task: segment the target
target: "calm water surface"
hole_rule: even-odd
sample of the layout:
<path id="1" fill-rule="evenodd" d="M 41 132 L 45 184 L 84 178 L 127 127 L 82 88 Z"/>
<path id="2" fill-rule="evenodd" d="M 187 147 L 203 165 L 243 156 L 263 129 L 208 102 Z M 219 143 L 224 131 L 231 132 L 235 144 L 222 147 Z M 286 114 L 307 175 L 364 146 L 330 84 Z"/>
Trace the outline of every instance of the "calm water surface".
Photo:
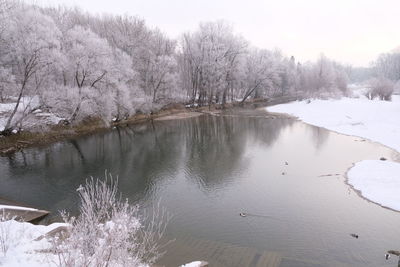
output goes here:
<path id="1" fill-rule="evenodd" d="M 167 231 L 167 237 L 176 240 L 160 263 L 172 267 L 193 260 L 207 260 L 214 266 L 244 266 L 243 261 L 222 259 L 221 255 L 236 251 L 244 258 L 251 255 L 250 265 L 257 265 L 257 256 L 271 251 L 280 257 L 280 266 L 397 266 L 397 261 L 393 257 L 386 262 L 383 256 L 387 249 L 400 249 L 400 213 L 383 208 L 359 197 L 345 182 L 344 173 L 354 163 L 362 159 L 394 158 L 394 152 L 377 144 L 362 142 L 360 138 L 340 135 L 290 119 L 230 116 L 224 117 L 203 116 L 184 120 L 162 121 L 127 127 L 96 135 L 55 144 L 45 148 L 28 149 L 13 156 L 0 158 L 0 197 L 12 199 L 55 212 L 64 209 L 75 211 L 77 204 L 76 189 L 88 176 L 104 176 L 104 170 L 119 176 L 119 188 L 124 196 L 146 208 L 159 201 L 173 216 Z M 244 218 L 239 216 L 240 211 L 253 214 Z M 349 233 L 358 233 L 360 239 L 352 238 Z M 340 174 L 335 176 L 322 176 L 328 174 Z"/>

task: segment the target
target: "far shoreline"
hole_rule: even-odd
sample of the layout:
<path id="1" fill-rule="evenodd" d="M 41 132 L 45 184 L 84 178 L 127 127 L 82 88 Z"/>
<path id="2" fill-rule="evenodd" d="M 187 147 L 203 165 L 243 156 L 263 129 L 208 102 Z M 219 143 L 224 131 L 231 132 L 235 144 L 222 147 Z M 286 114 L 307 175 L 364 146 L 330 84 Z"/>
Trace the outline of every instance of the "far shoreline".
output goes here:
<path id="1" fill-rule="evenodd" d="M 160 121 L 182 119 L 200 116 L 204 114 L 215 114 L 235 109 L 236 108 L 255 110 L 261 107 L 265 107 L 278 104 L 291 102 L 298 99 L 292 96 L 281 96 L 265 99 L 254 99 L 248 100 L 241 105 L 239 102 L 225 104 L 225 108 L 222 107 L 222 104 L 212 104 L 211 106 L 193 107 L 188 107 L 183 104 L 175 103 L 167 105 L 156 112 L 148 114 L 138 113 L 133 115 L 126 119 L 106 125 L 100 118 L 87 118 L 78 124 L 70 126 L 58 125 L 51 126 L 48 131 L 42 132 L 36 132 L 26 131 L 8 136 L 3 136 L 0 140 L 0 156 L 10 156 L 19 151 L 33 147 L 43 147 L 55 143 L 76 138 L 109 131 L 115 127 L 121 127 L 153 121 Z"/>

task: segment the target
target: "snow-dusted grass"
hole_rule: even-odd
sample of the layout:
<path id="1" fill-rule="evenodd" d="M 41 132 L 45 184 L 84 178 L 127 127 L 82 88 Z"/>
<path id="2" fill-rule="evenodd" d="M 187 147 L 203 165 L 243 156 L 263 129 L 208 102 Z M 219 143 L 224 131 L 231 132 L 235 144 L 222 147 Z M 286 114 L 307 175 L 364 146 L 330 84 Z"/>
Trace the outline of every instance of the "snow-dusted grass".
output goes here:
<path id="1" fill-rule="evenodd" d="M 266 108 L 271 112 L 286 113 L 295 116 L 307 123 L 329 129 L 340 133 L 357 136 L 381 143 L 400 152 L 400 96 L 393 96 L 392 102 L 375 100 L 372 101 L 365 98 L 347 98 L 328 100 L 309 100 L 299 101 L 270 107 Z"/>
<path id="2" fill-rule="evenodd" d="M 400 152 L 400 96 L 394 95 L 391 102 L 375 100 L 371 101 L 364 97 L 360 93 L 357 98 L 347 98 L 327 100 L 308 100 L 300 101 L 269 107 L 266 109 L 271 112 L 286 113 L 295 116 L 307 123 L 329 129 L 340 133 L 362 137 L 383 144 Z M 368 160 L 357 163 L 348 173 L 348 183 L 353 186 L 356 190 L 360 191 L 362 196 L 374 202 L 389 208 L 400 211 L 400 163 L 385 161 L 375 161 Z"/>
<path id="3" fill-rule="evenodd" d="M 352 185 L 356 190 L 360 191 L 361 195 L 370 200 L 383 206 L 400 211 L 400 163 L 376 160 L 367 160 L 356 163 L 354 167 L 350 169 L 347 175 L 348 177 L 348 183 Z"/>

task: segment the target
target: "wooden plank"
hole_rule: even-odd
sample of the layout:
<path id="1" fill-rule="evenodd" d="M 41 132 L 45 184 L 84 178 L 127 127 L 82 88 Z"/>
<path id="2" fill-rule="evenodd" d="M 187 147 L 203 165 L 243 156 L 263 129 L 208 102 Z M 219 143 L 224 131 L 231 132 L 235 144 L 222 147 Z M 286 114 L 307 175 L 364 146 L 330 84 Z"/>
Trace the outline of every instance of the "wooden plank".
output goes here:
<path id="1" fill-rule="evenodd" d="M 43 210 L 23 210 L 15 209 L 9 208 L 11 209 L 0 209 L 1 212 L 3 212 L 13 218 L 15 217 L 16 220 L 21 220 L 21 221 L 34 223 L 39 221 L 50 213 L 50 212 Z"/>
<path id="2" fill-rule="evenodd" d="M 43 217 L 47 216 L 50 212 L 43 210 L 36 209 L 27 205 L 10 200 L 2 198 L 0 198 L 0 205 L 2 205 L 13 206 L 22 208 L 35 209 L 33 210 L 26 210 L 15 208 L 14 210 L 12 207 L 6 208 L 0 208 L 0 212 L 4 213 L 3 212 L 11 217 L 15 217 L 18 221 L 19 220 L 26 222 L 33 222 L 31 223 L 39 222 Z"/>

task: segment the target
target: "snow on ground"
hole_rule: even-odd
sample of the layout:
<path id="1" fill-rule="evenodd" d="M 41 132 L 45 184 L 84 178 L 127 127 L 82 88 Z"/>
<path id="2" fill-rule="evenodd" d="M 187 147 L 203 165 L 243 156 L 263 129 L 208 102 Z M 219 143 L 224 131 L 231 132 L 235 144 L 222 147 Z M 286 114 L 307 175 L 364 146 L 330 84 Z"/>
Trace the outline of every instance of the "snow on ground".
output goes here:
<path id="1" fill-rule="evenodd" d="M 33 97 L 22 97 L 20 103 L 19 108 L 18 106 L 18 111 L 22 111 L 27 108 L 32 108 L 32 109 L 38 106 L 39 106 L 39 97 L 35 96 Z M 16 98 L 12 98 L 8 100 L 11 102 L 4 103 L 0 103 L 0 113 L 12 111 L 15 107 L 17 99 Z"/>
<path id="2" fill-rule="evenodd" d="M 381 143 L 394 149 L 400 152 L 400 96 L 393 96 L 392 102 L 375 100 L 372 101 L 365 98 L 347 98 L 327 100 L 308 100 L 292 102 L 287 104 L 278 105 L 266 108 L 271 112 L 286 113 L 295 116 L 307 123 L 345 134 L 357 136 Z"/>
<path id="3" fill-rule="evenodd" d="M 354 167 L 350 169 L 347 175 L 348 177 L 348 183 L 352 185 L 356 190 L 360 191 L 361 195 L 370 200 L 381 205 L 400 211 L 400 163 L 376 160 L 367 160 L 356 163 Z"/>
<path id="4" fill-rule="evenodd" d="M 37 251 L 49 248 L 50 244 L 45 238 L 35 242 L 35 239 L 60 226 L 66 226 L 62 223 L 55 223 L 48 226 L 38 225 L 34 225 L 30 223 L 20 222 L 10 220 L 6 221 L 0 222 L 0 266 L 10 267 L 25 266 L 37 267 L 42 266 L 55 266 L 56 256 L 51 254 Z M 7 252 L 4 255 L 3 246 L 4 243 L 8 248 Z"/>
<path id="5" fill-rule="evenodd" d="M 21 116 L 20 114 L 30 110 L 35 110 L 33 113 L 28 115 L 24 120 L 24 127 L 28 129 L 34 128 L 37 126 L 52 125 L 56 124 L 63 119 L 59 117 L 52 113 L 46 112 L 41 111 L 43 110 L 38 109 L 40 102 L 39 97 L 35 96 L 33 97 L 26 97 L 22 98 L 20 103 L 16 117 Z M 0 131 L 4 130 L 7 120 L 9 116 L 15 107 L 17 99 L 12 98 L 6 103 L 0 103 Z"/>
<path id="6" fill-rule="evenodd" d="M 400 152 L 400 96 L 395 95 L 391 102 L 375 100 L 372 101 L 360 96 L 357 98 L 347 98 L 327 100 L 308 100 L 300 101 L 269 107 L 266 109 L 271 112 L 286 113 L 295 116 L 307 123 L 329 129 L 344 134 L 357 136 L 381 143 Z M 376 161 L 366 160 L 358 163 L 348 171 L 348 183 L 361 192 L 361 195 L 374 202 L 393 209 L 400 211 L 400 163 L 385 161 Z"/>

